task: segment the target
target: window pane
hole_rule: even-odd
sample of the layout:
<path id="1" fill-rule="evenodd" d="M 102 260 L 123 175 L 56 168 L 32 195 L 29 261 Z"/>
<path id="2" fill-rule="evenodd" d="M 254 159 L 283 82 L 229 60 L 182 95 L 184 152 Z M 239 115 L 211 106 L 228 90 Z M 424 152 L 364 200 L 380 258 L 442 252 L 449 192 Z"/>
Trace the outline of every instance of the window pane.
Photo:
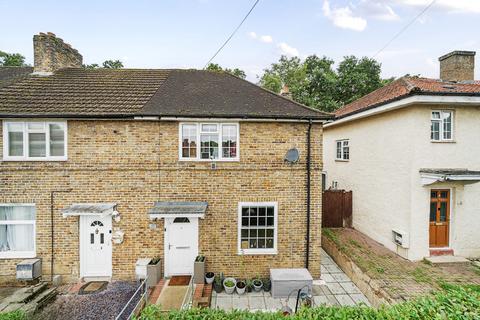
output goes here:
<path id="1" fill-rule="evenodd" d="M 274 233 L 274 207 L 243 207 L 242 209 L 241 244 L 242 246 L 245 241 L 247 241 L 249 249 L 263 249 L 268 248 L 273 249 Z"/>
<path id="2" fill-rule="evenodd" d="M 344 144 L 343 149 L 343 159 L 345 160 L 349 160 L 349 150 L 348 141 L 347 144 Z"/>
<path id="3" fill-rule="evenodd" d="M 441 222 L 445 222 L 446 221 L 447 213 L 447 202 L 441 202 L 440 205 L 440 220 Z"/>
<path id="4" fill-rule="evenodd" d="M 182 157 L 187 158 L 196 158 L 197 156 L 197 129 L 196 125 L 192 124 L 184 124 L 186 125 L 182 125 Z"/>
<path id="5" fill-rule="evenodd" d="M 273 238 L 270 238 L 266 239 L 266 248 L 272 249 L 273 247 L 274 249 L 274 242 Z"/>
<path id="6" fill-rule="evenodd" d="M 258 248 L 265 248 L 265 239 L 258 239 Z"/>
<path id="7" fill-rule="evenodd" d="M 32 123 L 28 123 L 28 130 L 35 131 L 44 131 L 44 123 L 42 122 L 30 122 Z"/>
<path id="8" fill-rule="evenodd" d="M 249 248 L 251 248 L 256 249 L 257 247 L 257 240 L 255 239 L 251 239 L 249 242 Z"/>
<path id="9" fill-rule="evenodd" d="M 46 155 L 46 145 L 45 141 L 46 137 L 45 133 L 29 133 L 28 137 L 29 139 L 29 145 L 28 143 L 29 151 L 29 156 L 32 157 L 45 157 Z"/>
<path id="10" fill-rule="evenodd" d="M 342 144 L 339 140 L 339 142 L 337 142 L 337 148 L 336 155 L 337 159 L 341 159 L 342 153 Z"/>
<path id="11" fill-rule="evenodd" d="M 451 139 L 452 135 L 452 116 L 451 112 L 444 112 L 443 115 L 443 139 L 447 139 L 447 140 Z"/>
<path id="12" fill-rule="evenodd" d="M 266 236 L 269 237 L 273 237 L 274 235 L 274 230 L 272 229 L 266 229 Z"/>
<path id="13" fill-rule="evenodd" d="M 448 198 L 448 191 L 441 191 L 440 193 L 440 197 L 443 198 Z"/>
<path id="14" fill-rule="evenodd" d="M 431 123 L 431 140 L 436 140 L 434 141 L 440 140 L 440 123 L 441 122 L 432 120 Z"/>
<path id="15" fill-rule="evenodd" d="M 51 124 L 49 125 L 50 135 L 50 156 L 64 156 L 64 126 L 59 124 Z"/>
<path id="16" fill-rule="evenodd" d="M 35 220 L 35 207 L 33 206 L 0 206 L 0 221 L 23 220 Z"/>
<path id="17" fill-rule="evenodd" d="M 247 238 L 248 236 L 248 229 L 242 229 L 241 232 L 241 237 L 243 238 Z"/>
<path id="18" fill-rule="evenodd" d="M 237 129 L 236 125 L 223 125 L 222 128 L 222 156 L 225 158 L 235 158 L 237 154 Z"/>
<path id="19" fill-rule="evenodd" d="M 217 124 L 203 124 L 202 127 L 202 132 L 217 132 L 218 128 L 217 130 Z"/>
<path id="20" fill-rule="evenodd" d="M 9 140 L 8 150 L 9 156 L 23 156 L 23 132 L 9 132 L 8 135 L 8 142 Z"/>
<path id="21" fill-rule="evenodd" d="M 433 111 L 432 114 L 432 119 L 438 119 L 442 118 L 440 116 L 440 112 L 436 111 Z"/>
<path id="22" fill-rule="evenodd" d="M 436 219 L 437 203 L 435 202 L 431 202 L 430 209 L 430 221 L 435 223 Z"/>
<path id="23" fill-rule="evenodd" d="M 34 229 L 33 224 L 8 224 L 6 225 L 0 225 L 0 252 L 11 251 L 34 251 Z"/>
<path id="24" fill-rule="evenodd" d="M 204 159 L 217 159 L 218 157 L 218 135 L 205 134 L 201 134 L 201 158 Z"/>

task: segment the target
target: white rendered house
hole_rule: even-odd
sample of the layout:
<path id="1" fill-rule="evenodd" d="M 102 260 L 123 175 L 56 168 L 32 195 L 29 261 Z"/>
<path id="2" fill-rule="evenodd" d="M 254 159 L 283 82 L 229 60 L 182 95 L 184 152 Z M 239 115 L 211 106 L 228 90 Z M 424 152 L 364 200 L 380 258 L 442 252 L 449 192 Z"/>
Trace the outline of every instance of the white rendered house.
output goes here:
<path id="1" fill-rule="evenodd" d="M 335 121 L 324 127 L 324 167 L 328 180 L 326 185 L 353 191 L 353 227 L 406 258 L 412 260 L 418 260 L 431 255 L 456 255 L 466 257 L 480 257 L 480 81 L 473 81 L 475 52 L 455 51 L 440 58 L 440 79 L 430 79 L 415 77 L 403 77 L 338 110 Z"/>

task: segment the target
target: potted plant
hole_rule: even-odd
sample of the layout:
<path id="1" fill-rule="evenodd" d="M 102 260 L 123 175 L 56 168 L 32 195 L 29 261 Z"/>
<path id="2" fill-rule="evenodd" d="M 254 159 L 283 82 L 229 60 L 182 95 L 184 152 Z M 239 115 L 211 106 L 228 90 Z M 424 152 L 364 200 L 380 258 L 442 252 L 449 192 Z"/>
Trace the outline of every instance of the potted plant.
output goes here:
<path id="1" fill-rule="evenodd" d="M 246 282 L 246 291 L 248 292 L 252 292 L 253 288 L 253 281 L 251 279 L 247 279 Z"/>
<path id="2" fill-rule="evenodd" d="M 255 292 L 260 292 L 262 290 L 263 284 L 262 279 L 261 281 L 259 277 L 258 277 L 253 280 L 253 287 Z"/>
<path id="3" fill-rule="evenodd" d="M 218 275 L 217 274 L 214 278 L 213 287 L 216 293 L 218 293 L 222 292 L 223 288 L 222 283 L 222 277 Z"/>
<path id="4" fill-rule="evenodd" d="M 205 280 L 207 284 L 212 284 L 214 280 L 214 276 L 215 276 L 213 272 L 206 272 L 205 275 Z"/>
<path id="5" fill-rule="evenodd" d="M 243 295 L 245 293 L 246 287 L 246 282 L 242 280 L 239 280 L 236 284 L 236 290 L 239 295 Z"/>
<path id="6" fill-rule="evenodd" d="M 195 284 L 204 284 L 205 278 L 204 280 L 205 272 L 205 262 L 206 258 L 202 255 L 198 255 L 195 260 L 194 263 L 194 269 L 193 280 Z"/>
<path id="7" fill-rule="evenodd" d="M 230 277 L 223 279 L 223 284 L 225 291 L 227 294 L 231 294 L 234 292 L 236 285 L 236 279 L 231 277 Z"/>
<path id="8" fill-rule="evenodd" d="M 269 292 L 271 289 L 271 280 L 269 278 L 265 278 L 263 281 L 263 289 L 265 292 Z"/>

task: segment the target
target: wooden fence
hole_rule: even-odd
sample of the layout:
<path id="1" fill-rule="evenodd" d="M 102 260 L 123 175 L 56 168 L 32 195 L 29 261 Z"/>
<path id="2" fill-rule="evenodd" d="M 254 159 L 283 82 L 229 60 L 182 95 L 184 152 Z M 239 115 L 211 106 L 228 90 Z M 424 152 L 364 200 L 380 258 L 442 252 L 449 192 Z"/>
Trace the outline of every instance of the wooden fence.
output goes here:
<path id="1" fill-rule="evenodd" d="M 347 227 L 352 227 L 352 191 L 338 190 L 326 190 L 323 192 L 322 211 L 322 227 L 332 228 Z"/>

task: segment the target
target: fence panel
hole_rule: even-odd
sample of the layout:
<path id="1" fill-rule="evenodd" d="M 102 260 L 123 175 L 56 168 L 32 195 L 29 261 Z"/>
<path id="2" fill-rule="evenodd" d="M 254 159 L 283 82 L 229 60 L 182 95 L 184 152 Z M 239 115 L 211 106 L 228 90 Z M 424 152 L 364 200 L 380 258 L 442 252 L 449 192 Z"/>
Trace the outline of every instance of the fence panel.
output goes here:
<path id="1" fill-rule="evenodd" d="M 326 190 L 323 192 L 322 213 L 322 227 L 332 228 L 347 227 L 352 227 L 352 191 L 338 190 Z"/>

